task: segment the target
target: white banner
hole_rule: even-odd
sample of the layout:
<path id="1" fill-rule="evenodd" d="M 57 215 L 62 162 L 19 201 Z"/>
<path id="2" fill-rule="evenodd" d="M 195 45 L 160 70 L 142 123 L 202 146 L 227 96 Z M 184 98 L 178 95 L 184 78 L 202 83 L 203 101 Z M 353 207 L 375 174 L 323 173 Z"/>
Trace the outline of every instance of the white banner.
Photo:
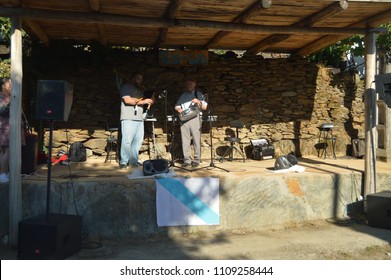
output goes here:
<path id="1" fill-rule="evenodd" d="M 158 226 L 170 226 L 193 225 L 217 225 L 220 223 L 219 208 L 219 178 L 160 178 L 156 180 L 156 198 L 157 220 Z"/>

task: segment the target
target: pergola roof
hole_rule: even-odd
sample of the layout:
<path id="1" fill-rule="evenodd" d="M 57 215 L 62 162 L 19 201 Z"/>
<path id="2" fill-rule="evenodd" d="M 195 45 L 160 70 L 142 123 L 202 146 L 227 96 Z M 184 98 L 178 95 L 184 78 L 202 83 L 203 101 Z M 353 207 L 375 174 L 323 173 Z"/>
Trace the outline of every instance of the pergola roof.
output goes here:
<path id="1" fill-rule="evenodd" d="M 81 43 L 97 41 L 105 45 L 163 48 L 214 49 L 243 50 L 250 54 L 262 52 L 282 52 L 306 56 L 352 35 L 365 33 L 366 28 L 378 28 L 381 24 L 391 22 L 391 0 L 380 1 L 358 0 L 353 1 L 311 0 L 160 0 L 73 0 L 60 1 L 39 0 L 0 0 L 0 17 L 21 16 L 23 20 L 23 27 L 32 38 L 49 45 L 51 40 L 66 39 L 73 39 Z"/>

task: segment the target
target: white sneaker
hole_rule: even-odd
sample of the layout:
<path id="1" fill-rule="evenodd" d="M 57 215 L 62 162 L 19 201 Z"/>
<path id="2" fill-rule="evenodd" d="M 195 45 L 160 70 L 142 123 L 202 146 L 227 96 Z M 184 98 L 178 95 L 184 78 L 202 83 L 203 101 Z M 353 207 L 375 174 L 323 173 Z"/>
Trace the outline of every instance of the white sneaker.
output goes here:
<path id="1" fill-rule="evenodd" d="M 0 175 L 0 183 L 5 183 L 9 182 L 9 175 L 5 173 L 4 173 Z"/>

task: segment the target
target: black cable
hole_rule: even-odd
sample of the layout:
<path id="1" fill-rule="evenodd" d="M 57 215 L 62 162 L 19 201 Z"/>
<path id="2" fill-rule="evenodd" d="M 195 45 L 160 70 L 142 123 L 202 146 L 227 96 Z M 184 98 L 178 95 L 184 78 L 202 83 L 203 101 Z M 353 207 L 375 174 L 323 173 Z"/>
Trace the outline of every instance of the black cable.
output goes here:
<path id="1" fill-rule="evenodd" d="M 372 129 L 373 120 L 372 115 L 372 110 L 371 110 L 370 119 L 369 121 L 371 129 L 370 130 L 371 151 L 372 155 L 373 177 L 374 183 L 373 181 L 374 187 L 374 193 L 376 193 L 376 162 L 374 144 L 373 127 Z M 369 98 L 370 106 L 370 108 L 373 109 L 374 104 L 372 104 L 372 98 Z M 372 81 L 372 84 L 376 82 L 374 81 Z M 376 95 L 376 90 L 375 93 Z"/>

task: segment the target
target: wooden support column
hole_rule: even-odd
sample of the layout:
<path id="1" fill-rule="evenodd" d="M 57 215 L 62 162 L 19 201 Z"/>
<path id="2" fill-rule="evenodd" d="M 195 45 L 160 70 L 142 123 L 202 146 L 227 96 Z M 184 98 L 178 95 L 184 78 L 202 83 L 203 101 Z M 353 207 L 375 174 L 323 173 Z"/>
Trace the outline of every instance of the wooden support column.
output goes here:
<path id="1" fill-rule="evenodd" d="M 22 26 L 20 17 L 13 17 L 11 20 L 11 78 L 12 84 L 10 110 L 10 128 L 9 161 L 9 175 L 10 179 L 9 186 L 9 242 L 12 247 L 16 247 L 18 243 L 18 223 L 22 218 L 22 197 L 21 174 L 21 135 L 22 95 L 22 80 L 23 76 L 22 61 Z"/>
<path id="2" fill-rule="evenodd" d="M 366 54 L 365 61 L 365 94 L 364 98 L 365 102 L 365 142 L 366 146 L 365 153 L 364 193 L 363 192 L 364 199 L 369 194 L 374 193 L 376 188 L 376 150 L 375 143 L 377 143 L 376 138 L 376 92 L 374 83 L 376 71 L 376 34 L 372 31 L 366 32 L 365 39 Z"/>

